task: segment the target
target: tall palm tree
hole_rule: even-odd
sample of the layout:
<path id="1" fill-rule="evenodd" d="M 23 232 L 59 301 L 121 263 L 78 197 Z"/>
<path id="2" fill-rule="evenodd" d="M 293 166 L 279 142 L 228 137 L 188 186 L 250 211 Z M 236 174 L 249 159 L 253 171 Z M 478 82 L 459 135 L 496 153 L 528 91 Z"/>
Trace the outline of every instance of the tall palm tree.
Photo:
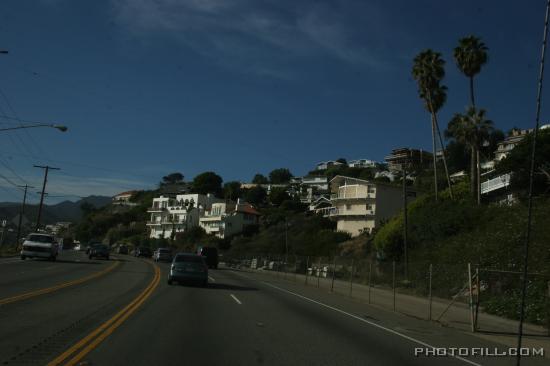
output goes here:
<path id="1" fill-rule="evenodd" d="M 469 107 L 464 115 L 456 113 L 449 123 L 448 127 L 449 135 L 453 136 L 458 141 L 464 143 L 470 147 L 471 155 L 470 163 L 471 191 L 478 204 L 480 204 L 481 193 L 480 170 L 480 161 L 479 157 L 481 148 L 493 130 L 493 121 L 486 119 L 486 111 L 482 109 L 477 110 L 473 107 Z"/>
<path id="2" fill-rule="evenodd" d="M 482 42 L 480 38 L 470 35 L 459 40 L 459 45 L 454 50 L 454 58 L 458 67 L 462 73 L 468 77 L 470 81 L 470 92 L 471 106 L 475 108 L 474 87 L 474 77 L 481 71 L 481 67 L 486 63 L 488 58 L 487 53 L 488 47 Z"/>
<path id="3" fill-rule="evenodd" d="M 441 58 L 441 54 L 430 49 L 427 49 L 418 54 L 413 61 L 412 75 L 418 84 L 418 90 L 420 98 L 424 100 L 425 107 L 431 115 L 433 158 L 434 181 L 436 201 L 438 197 L 436 143 L 435 137 L 436 131 L 440 136 L 437 118 L 437 113 L 444 104 L 446 100 L 446 94 L 447 88 L 439 83 L 445 75 L 444 65 L 445 61 Z M 443 145 L 442 144 L 444 166 L 451 197 L 452 197 L 452 190 L 449 177 Z"/>

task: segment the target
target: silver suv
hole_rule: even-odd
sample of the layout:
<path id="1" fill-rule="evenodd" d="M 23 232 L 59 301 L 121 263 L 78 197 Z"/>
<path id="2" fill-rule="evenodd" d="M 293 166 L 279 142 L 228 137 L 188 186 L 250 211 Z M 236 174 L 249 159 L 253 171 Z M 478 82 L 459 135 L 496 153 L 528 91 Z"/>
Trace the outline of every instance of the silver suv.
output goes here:
<path id="1" fill-rule="evenodd" d="M 57 257 L 59 248 L 58 249 L 58 244 L 54 236 L 48 234 L 40 233 L 34 233 L 29 235 L 23 243 L 21 254 L 21 259 L 23 260 L 34 257 L 45 258 L 55 261 Z"/>

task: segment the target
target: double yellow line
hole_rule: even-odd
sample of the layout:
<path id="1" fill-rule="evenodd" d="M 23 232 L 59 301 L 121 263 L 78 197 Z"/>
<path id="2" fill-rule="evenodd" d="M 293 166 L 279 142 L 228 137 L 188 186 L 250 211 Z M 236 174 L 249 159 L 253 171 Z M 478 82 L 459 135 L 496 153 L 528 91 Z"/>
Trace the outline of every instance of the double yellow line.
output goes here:
<path id="1" fill-rule="evenodd" d="M 23 300 L 52 292 L 68 287 L 83 283 L 102 276 L 111 271 L 117 266 L 121 263 L 117 261 L 113 263 L 113 264 L 101 271 L 85 277 L 68 282 L 63 283 L 50 287 L 37 290 L 6 298 L 0 300 L 0 305 L 3 305 Z"/>
<path id="2" fill-rule="evenodd" d="M 75 365 L 90 352 L 94 349 L 105 339 L 111 334 L 133 313 L 141 306 L 157 287 L 160 281 L 160 269 L 156 264 L 152 263 L 155 273 L 153 279 L 143 292 L 138 296 L 129 304 L 115 315 L 85 337 L 64 352 L 56 358 L 47 364 L 47 366 L 57 366 L 63 363 L 67 366 Z"/>

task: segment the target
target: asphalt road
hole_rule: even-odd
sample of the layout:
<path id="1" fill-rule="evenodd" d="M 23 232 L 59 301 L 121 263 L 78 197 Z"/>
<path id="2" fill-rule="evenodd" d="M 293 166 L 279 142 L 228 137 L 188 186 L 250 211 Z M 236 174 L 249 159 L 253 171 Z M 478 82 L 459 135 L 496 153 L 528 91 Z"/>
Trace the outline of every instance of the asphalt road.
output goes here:
<path id="1" fill-rule="evenodd" d="M 246 272 L 227 269 L 211 270 L 209 287 L 169 286 L 166 282 L 168 263 L 158 264 L 129 256 L 117 256 L 109 261 L 97 260 L 89 261 L 82 252 L 65 252 L 58 261 L 2 259 L 0 265 L 0 364 L 7 365 L 77 364 L 82 365 L 403 365 L 514 365 L 514 358 L 478 357 L 415 357 L 415 348 L 446 347 L 503 347 L 458 331 L 356 302 L 347 298 L 291 283 Z M 524 365 L 548 365 L 549 359 L 534 357 L 523 360 Z"/>

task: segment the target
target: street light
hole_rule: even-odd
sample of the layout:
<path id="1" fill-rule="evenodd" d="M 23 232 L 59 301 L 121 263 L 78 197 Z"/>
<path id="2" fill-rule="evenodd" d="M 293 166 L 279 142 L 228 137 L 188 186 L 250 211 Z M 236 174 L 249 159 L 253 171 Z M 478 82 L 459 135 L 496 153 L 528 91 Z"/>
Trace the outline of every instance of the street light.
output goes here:
<path id="1" fill-rule="evenodd" d="M 48 127 L 57 129 L 62 132 L 66 132 L 69 128 L 63 125 L 51 124 L 40 124 L 24 125 L 13 127 L 4 128 L 0 128 L 0 131 L 4 131 L 20 129 L 34 128 L 43 127 Z"/>

